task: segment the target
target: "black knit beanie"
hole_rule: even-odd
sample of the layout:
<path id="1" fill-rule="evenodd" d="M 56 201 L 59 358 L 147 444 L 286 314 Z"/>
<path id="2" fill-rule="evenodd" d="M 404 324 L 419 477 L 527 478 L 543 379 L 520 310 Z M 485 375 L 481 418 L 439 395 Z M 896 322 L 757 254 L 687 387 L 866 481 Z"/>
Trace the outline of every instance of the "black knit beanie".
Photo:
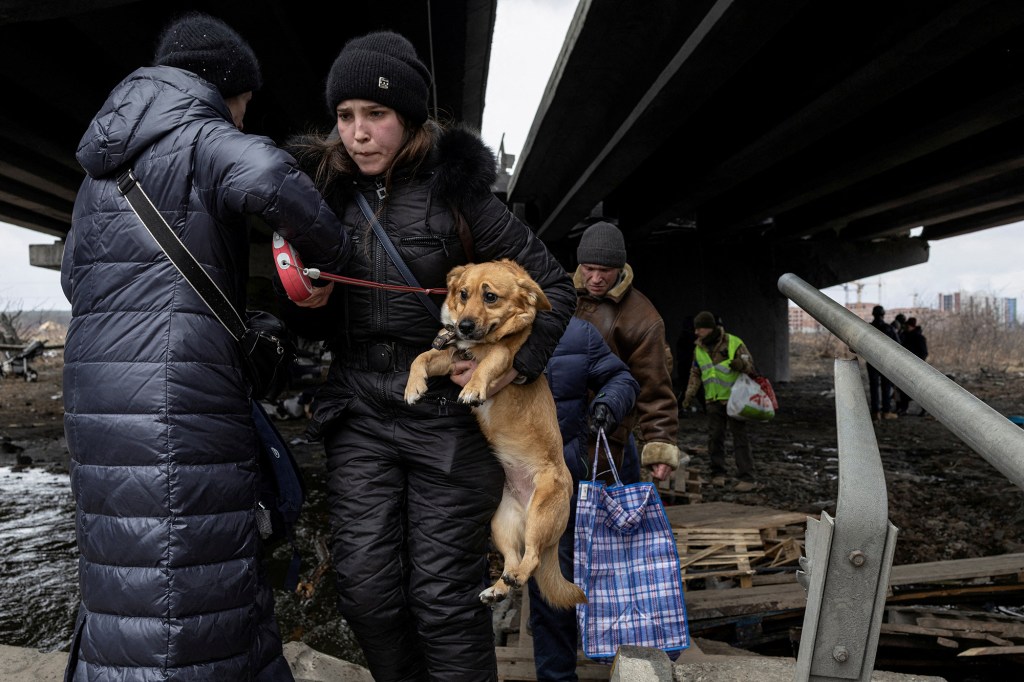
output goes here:
<path id="1" fill-rule="evenodd" d="M 710 311 L 701 311 L 694 317 L 694 329 L 714 329 L 717 325 L 715 316 Z"/>
<path id="2" fill-rule="evenodd" d="M 581 264 L 596 265 L 607 267 L 621 268 L 625 266 L 627 258 L 623 235 L 619 229 L 611 223 L 602 221 L 595 223 L 586 229 L 582 236 L 577 251 L 577 262 Z"/>
<path id="3" fill-rule="evenodd" d="M 258 90 L 262 84 L 259 64 L 253 51 L 246 41 L 233 29 L 220 19 L 197 12 L 191 12 L 171 22 L 161 33 L 155 55 L 154 65 L 175 67 L 191 71 L 216 87 L 222 96 L 226 99 L 245 92 Z"/>
<path id="4" fill-rule="evenodd" d="M 406 38 L 394 32 L 382 31 L 351 39 L 344 46 L 333 64 L 326 81 L 326 102 L 332 117 L 339 102 L 349 99 L 365 99 L 390 107 L 398 112 L 413 125 L 422 125 L 428 118 L 428 89 L 430 81 L 430 72 L 418 58 L 414 47 Z"/>

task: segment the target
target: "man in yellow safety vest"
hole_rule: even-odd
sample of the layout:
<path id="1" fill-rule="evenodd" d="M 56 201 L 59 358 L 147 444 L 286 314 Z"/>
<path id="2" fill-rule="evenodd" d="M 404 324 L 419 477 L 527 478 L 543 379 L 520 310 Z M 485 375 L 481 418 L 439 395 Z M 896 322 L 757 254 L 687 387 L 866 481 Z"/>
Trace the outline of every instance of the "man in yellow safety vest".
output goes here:
<path id="1" fill-rule="evenodd" d="M 727 416 L 727 406 L 733 385 L 742 373 L 754 373 L 754 363 L 750 352 L 739 337 L 725 332 L 711 312 L 702 311 L 694 318 L 695 336 L 695 351 L 689 379 L 682 406 L 688 409 L 699 389 L 703 385 L 708 424 L 708 448 L 713 486 L 724 486 L 726 481 L 725 435 L 727 425 L 732 429 L 737 482 L 732 489 L 737 492 L 747 492 L 755 489 L 755 469 L 745 421 Z"/>

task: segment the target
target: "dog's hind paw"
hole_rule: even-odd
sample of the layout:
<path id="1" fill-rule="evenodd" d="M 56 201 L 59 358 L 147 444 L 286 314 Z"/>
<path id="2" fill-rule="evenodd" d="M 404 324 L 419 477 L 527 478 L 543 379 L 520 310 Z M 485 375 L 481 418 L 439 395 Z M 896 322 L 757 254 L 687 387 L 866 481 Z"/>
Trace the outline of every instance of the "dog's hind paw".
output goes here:
<path id="1" fill-rule="evenodd" d="M 493 586 L 484 590 L 478 595 L 481 602 L 487 605 L 494 605 L 505 600 L 508 595 L 508 591 L 502 591 L 496 590 Z"/>
<path id="2" fill-rule="evenodd" d="M 515 574 L 506 572 L 502 576 L 501 580 L 510 587 L 513 588 L 518 588 L 522 587 L 523 580 L 522 582 Z"/>

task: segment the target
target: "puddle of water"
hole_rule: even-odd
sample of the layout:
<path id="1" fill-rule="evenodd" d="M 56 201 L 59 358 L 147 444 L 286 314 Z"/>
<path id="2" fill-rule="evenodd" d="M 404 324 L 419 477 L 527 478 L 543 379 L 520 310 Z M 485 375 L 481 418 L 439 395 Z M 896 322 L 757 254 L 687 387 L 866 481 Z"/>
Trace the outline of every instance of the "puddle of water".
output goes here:
<path id="1" fill-rule="evenodd" d="M 8 645 L 37 648 L 46 651 L 66 649 L 70 642 L 78 602 L 77 559 L 74 525 L 74 506 L 67 474 L 53 474 L 40 469 L 28 468 L 18 471 L 3 466 L 0 470 L 0 642 Z"/>
<path id="2" fill-rule="evenodd" d="M 74 523 L 75 508 L 68 473 L 53 474 L 42 469 L 0 467 L 0 643 L 50 652 L 69 648 L 78 607 L 77 550 Z M 284 641 L 299 640 L 326 654 L 366 666 L 365 660 L 346 623 L 336 612 L 333 573 L 327 571 L 311 599 L 303 600 L 281 589 L 275 589 L 275 610 Z M 297 531 L 297 541 L 303 560 L 301 575 L 304 579 L 317 568 L 316 546 L 320 538 L 327 539 L 326 497 L 322 476 L 307 475 L 307 503 Z M 291 548 L 285 543 L 269 557 L 268 568 L 275 587 L 282 584 L 291 556 Z"/>

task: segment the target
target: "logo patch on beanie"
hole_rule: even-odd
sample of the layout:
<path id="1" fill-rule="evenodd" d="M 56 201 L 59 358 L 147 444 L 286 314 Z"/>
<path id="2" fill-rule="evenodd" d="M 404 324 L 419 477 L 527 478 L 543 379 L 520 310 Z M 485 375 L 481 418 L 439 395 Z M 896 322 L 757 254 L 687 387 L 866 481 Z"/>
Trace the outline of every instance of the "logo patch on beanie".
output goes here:
<path id="1" fill-rule="evenodd" d="M 378 88 L 385 90 L 389 89 L 389 78 L 381 76 L 378 80 Z"/>

